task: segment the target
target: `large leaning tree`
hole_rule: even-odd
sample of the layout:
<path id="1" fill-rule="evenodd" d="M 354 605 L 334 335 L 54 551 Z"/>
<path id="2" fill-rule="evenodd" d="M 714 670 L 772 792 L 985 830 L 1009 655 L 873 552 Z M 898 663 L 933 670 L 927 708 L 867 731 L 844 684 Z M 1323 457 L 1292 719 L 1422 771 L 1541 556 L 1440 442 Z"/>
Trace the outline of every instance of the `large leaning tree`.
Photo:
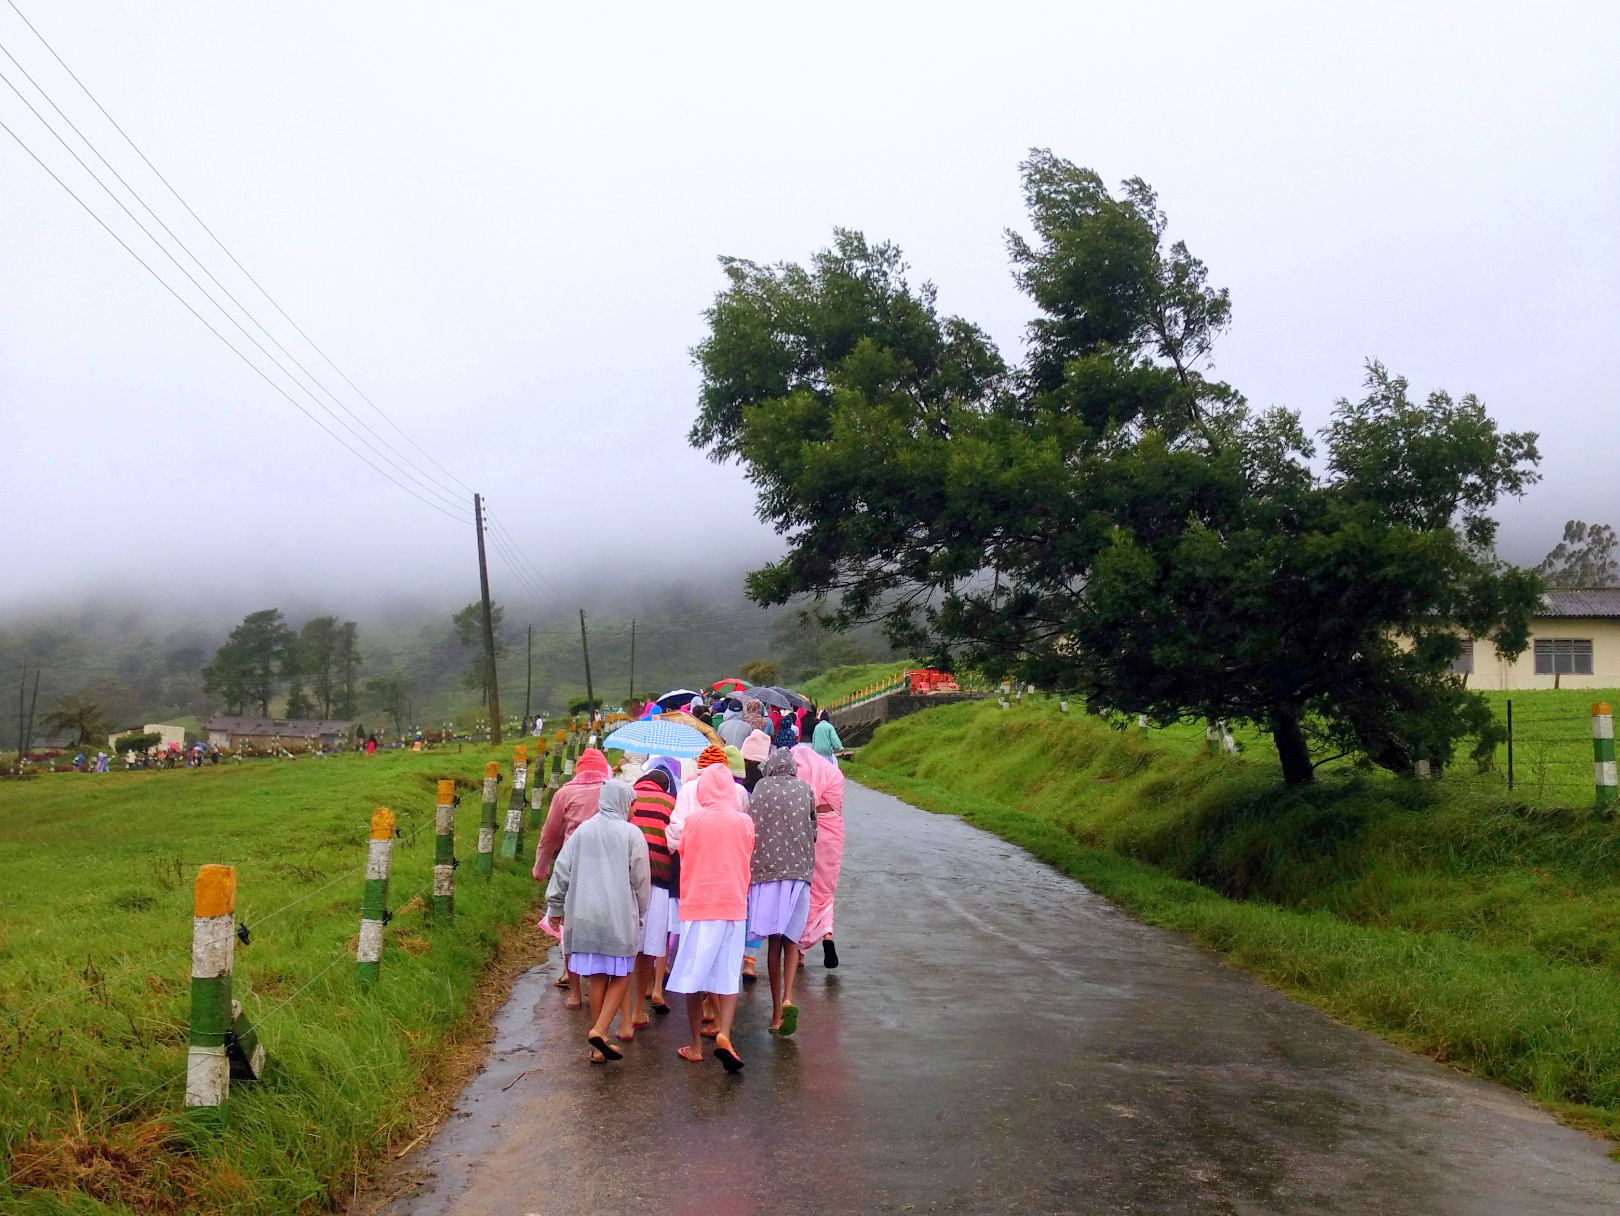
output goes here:
<path id="1" fill-rule="evenodd" d="M 1305 783 L 1328 755 L 1354 753 L 1397 771 L 1450 760 L 1456 740 L 1483 727 L 1490 713 L 1450 670 L 1464 638 L 1490 639 L 1507 655 L 1523 652 L 1539 581 L 1493 558 L 1492 504 L 1534 482 L 1535 435 L 1500 432 L 1479 400 L 1437 392 L 1413 401 L 1405 381 L 1372 362 L 1361 399 L 1339 401 L 1330 423 L 1313 442 L 1294 411 L 1250 409 L 1234 387 L 1207 377 L 1211 352 L 1230 315 L 1230 302 L 1182 242 L 1171 244 L 1153 191 L 1133 178 L 1114 196 L 1096 174 L 1040 150 L 1021 165 L 1033 236 L 1008 235 L 1016 280 L 1037 306 L 1023 366 L 1009 367 L 982 329 L 937 312 L 932 285 L 911 286 L 899 250 L 845 230 L 805 268 L 722 259 L 729 282 L 707 313 L 709 332 L 693 353 L 703 376 L 699 412 L 689 439 L 717 460 L 739 459 L 760 494 L 760 514 L 787 538 L 787 555 L 748 576 L 749 595 L 762 606 L 821 596 L 838 625 L 877 619 L 911 652 L 1082 694 L 1093 703 L 1160 722 L 1219 717 L 1256 723 L 1273 734 L 1287 781 Z"/>

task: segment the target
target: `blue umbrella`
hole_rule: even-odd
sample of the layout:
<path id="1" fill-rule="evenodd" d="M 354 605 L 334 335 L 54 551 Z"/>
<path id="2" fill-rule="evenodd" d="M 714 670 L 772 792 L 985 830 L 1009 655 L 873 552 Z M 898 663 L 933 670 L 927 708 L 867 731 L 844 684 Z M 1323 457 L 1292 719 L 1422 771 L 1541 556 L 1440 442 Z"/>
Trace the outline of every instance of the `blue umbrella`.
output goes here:
<path id="1" fill-rule="evenodd" d="M 615 748 L 628 753 L 643 755 L 662 755 L 680 758 L 696 758 L 711 742 L 701 731 L 688 725 L 651 718 L 625 724 L 614 731 L 603 741 L 603 749 Z"/>

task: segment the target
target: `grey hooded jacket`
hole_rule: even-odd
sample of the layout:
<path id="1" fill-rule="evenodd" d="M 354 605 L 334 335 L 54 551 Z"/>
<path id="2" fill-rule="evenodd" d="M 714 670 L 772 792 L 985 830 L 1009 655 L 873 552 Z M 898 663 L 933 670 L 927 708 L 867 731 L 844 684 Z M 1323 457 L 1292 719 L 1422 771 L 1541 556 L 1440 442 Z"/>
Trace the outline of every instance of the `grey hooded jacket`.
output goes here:
<path id="1" fill-rule="evenodd" d="M 627 820 L 634 794 L 631 785 L 615 780 L 602 784 L 597 813 L 578 827 L 565 844 L 554 865 L 547 889 L 547 916 L 563 918 L 563 948 L 565 953 L 592 953 L 618 957 L 633 957 L 638 951 L 651 890 L 648 852 L 644 834 Z"/>

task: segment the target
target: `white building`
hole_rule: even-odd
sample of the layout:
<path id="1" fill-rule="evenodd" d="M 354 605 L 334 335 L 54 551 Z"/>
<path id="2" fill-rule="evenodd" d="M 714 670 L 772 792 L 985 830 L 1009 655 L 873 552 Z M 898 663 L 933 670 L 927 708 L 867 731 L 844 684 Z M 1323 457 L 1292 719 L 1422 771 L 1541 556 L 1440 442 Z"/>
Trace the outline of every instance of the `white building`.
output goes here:
<path id="1" fill-rule="evenodd" d="M 1549 590 L 1531 625 L 1531 646 L 1513 662 L 1506 661 L 1489 643 L 1468 643 L 1454 670 L 1470 673 L 1470 687 L 1506 690 L 1566 688 L 1620 688 L 1620 587 Z"/>

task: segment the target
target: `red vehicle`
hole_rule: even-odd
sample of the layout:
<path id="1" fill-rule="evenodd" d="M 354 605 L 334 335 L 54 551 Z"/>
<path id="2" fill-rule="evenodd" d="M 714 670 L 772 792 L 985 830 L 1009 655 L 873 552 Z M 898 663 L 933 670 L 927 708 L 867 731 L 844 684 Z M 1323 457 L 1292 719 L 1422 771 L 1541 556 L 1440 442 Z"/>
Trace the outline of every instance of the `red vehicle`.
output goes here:
<path id="1" fill-rule="evenodd" d="M 912 695 L 952 692 L 956 692 L 960 690 L 951 673 L 930 669 L 918 669 L 905 672 L 904 674 L 909 683 L 909 690 Z"/>

